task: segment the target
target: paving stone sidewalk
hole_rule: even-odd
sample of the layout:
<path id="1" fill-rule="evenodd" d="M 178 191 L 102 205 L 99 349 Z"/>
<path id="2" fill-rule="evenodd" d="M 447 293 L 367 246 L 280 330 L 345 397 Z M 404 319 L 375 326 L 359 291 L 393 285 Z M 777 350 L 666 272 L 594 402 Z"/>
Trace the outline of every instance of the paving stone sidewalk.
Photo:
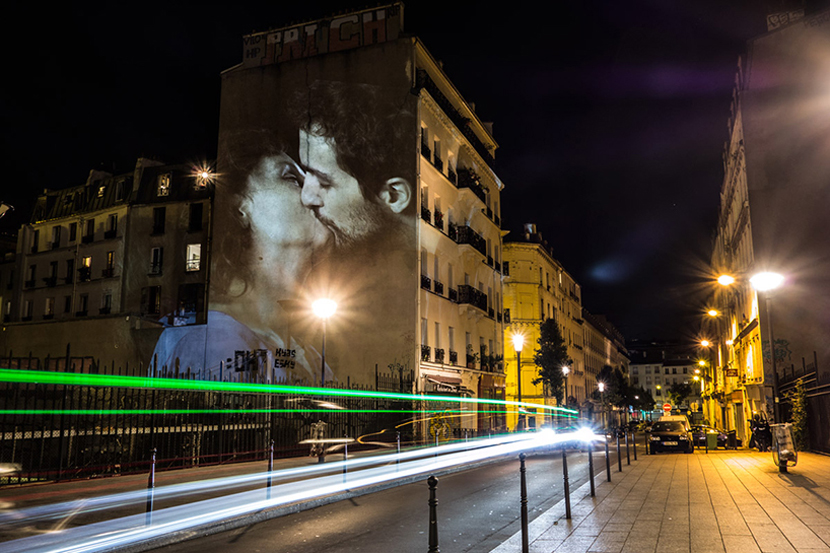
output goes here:
<path id="1" fill-rule="evenodd" d="M 830 552 L 830 457 L 800 452 L 797 466 L 789 468 L 789 474 L 779 474 L 770 454 L 745 450 L 706 452 L 699 450 L 692 454 L 641 455 L 621 472 L 612 464 L 611 483 L 606 482 L 606 471 L 597 472 L 596 497 L 591 497 L 587 484 L 572 493 L 572 520 L 565 519 L 564 501 L 534 520 L 529 527 L 530 553 L 581 553 L 598 552 L 621 553 L 783 553 Z M 490 553 L 521 552 L 520 532 Z M 596 454 L 597 468 L 604 468 L 604 456 Z"/>

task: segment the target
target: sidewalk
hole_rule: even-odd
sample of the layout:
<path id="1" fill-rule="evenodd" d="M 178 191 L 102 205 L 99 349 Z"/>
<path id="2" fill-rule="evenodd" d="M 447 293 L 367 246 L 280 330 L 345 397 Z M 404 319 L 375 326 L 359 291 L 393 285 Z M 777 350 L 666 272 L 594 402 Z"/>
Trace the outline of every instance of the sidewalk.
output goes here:
<path id="1" fill-rule="evenodd" d="M 694 454 L 641 455 L 620 473 L 616 464 L 611 467 L 611 483 L 606 482 L 604 455 L 595 455 L 596 497 L 592 499 L 587 483 L 571 494 L 572 520 L 566 520 L 563 501 L 529 524 L 530 551 L 537 553 L 578 553 L 599 552 L 622 553 L 785 553 L 830 552 L 830 457 L 800 452 L 797 466 L 789 469 L 789 474 L 779 474 L 769 454 L 746 450 L 705 452 L 697 449 Z M 490 553 L 521 552 L 520 532 Z"/>

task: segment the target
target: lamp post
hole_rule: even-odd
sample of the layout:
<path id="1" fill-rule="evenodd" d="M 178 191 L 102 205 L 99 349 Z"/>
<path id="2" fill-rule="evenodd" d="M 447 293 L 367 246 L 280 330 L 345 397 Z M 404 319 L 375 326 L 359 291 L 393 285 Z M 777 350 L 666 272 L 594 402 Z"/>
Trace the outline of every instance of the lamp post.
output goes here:
<path id="1" fill-rule="evenodd" d="M 605 418 L 605 409 L 604 398 L 605 382 L 598 382 L 597 386 L 601 396 L 602 416 L 602 425 L 604 429 L 606 427 Z"/>
<path id="2" fill-rule="evenodd" d="M 512 339 L 517 358 L 517 395 L 518 403 L 522 403 L 522 387 L 521 364 L 521 352 L 523 348 L 524 336 L 518 333 L 513 335 Z M 524 417 L 521 411 L 521 405 L 519 405 L 517 410 L 518 424 L 519 431 L 524 429 Z"/>
<path id="3" fill-rule="evenodd" d="M 326 354 L 326 337 L 327 319 L 335 313 L 337 308 L 337 303 L 333 300 L 325 298 L 321 298 L 313 302 L 312 307 L 313 311 L 317 317 L 321 318 L 322 322 L 322 350 L 321 373 L 321 387 L 323 387 L 325 383 L 325 370 L 326 364 L 325 360 Z"/>
<path id="4" fill-rule="evenodd" d="M 767 272 L 763 272 L 755 275 L 750 279 L 750 283 L 757 293 L 762 293 L 766 300 L 767 316 L 767 324 L 769 337 L 773 392 L 773 405 L 774 423 L 780 423 L 779 399 L 778 378 L 776 364 L 775 346 L 773 330 L 772 311 L 772 296 L 771 292 L 782 284 L 784 280 L 783 276 L 777 273 Z"/>
<path id="5" fill-rule="evenodd" d="M 567 366 L 562 366 L 562 370 L 564 377 L 564 399 L 563 403 L 566 408 L 568 404 L 568 376 L 571 369 Z"/>

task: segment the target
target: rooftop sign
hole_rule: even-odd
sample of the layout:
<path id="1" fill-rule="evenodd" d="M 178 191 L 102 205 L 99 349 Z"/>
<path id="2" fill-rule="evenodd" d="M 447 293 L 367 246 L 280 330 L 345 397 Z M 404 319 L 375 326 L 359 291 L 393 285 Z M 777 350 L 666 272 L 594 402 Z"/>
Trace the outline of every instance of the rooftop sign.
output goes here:
<path id="1" fill-rule="evenodd" d="M 399 38 L 403 31 L 403 4 L 396 3 L 390 5 L 369 9 L 274 30 L 243 36 L 243 64 L 246 68 L 273 64 L 381 43 Z"/>

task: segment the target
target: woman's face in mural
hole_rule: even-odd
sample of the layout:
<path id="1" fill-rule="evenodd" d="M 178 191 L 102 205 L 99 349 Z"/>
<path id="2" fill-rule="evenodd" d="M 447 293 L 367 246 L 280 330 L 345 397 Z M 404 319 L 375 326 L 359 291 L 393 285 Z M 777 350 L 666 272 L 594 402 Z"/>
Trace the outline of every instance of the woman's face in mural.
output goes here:
<path id="1" fill-rule="evenodd" d="M 330 234 L 322 223 L 301 202 L 301 196 L 303 173 L 291 157 L 283 153 L 263 158 L 248 177 L 244 200 L 241 209 L 249 219 L 255 240 L 266 240 L 272 245 L 281 245 L 287 247 L 316 248 L 325 246 L 330 241 Z"/>

